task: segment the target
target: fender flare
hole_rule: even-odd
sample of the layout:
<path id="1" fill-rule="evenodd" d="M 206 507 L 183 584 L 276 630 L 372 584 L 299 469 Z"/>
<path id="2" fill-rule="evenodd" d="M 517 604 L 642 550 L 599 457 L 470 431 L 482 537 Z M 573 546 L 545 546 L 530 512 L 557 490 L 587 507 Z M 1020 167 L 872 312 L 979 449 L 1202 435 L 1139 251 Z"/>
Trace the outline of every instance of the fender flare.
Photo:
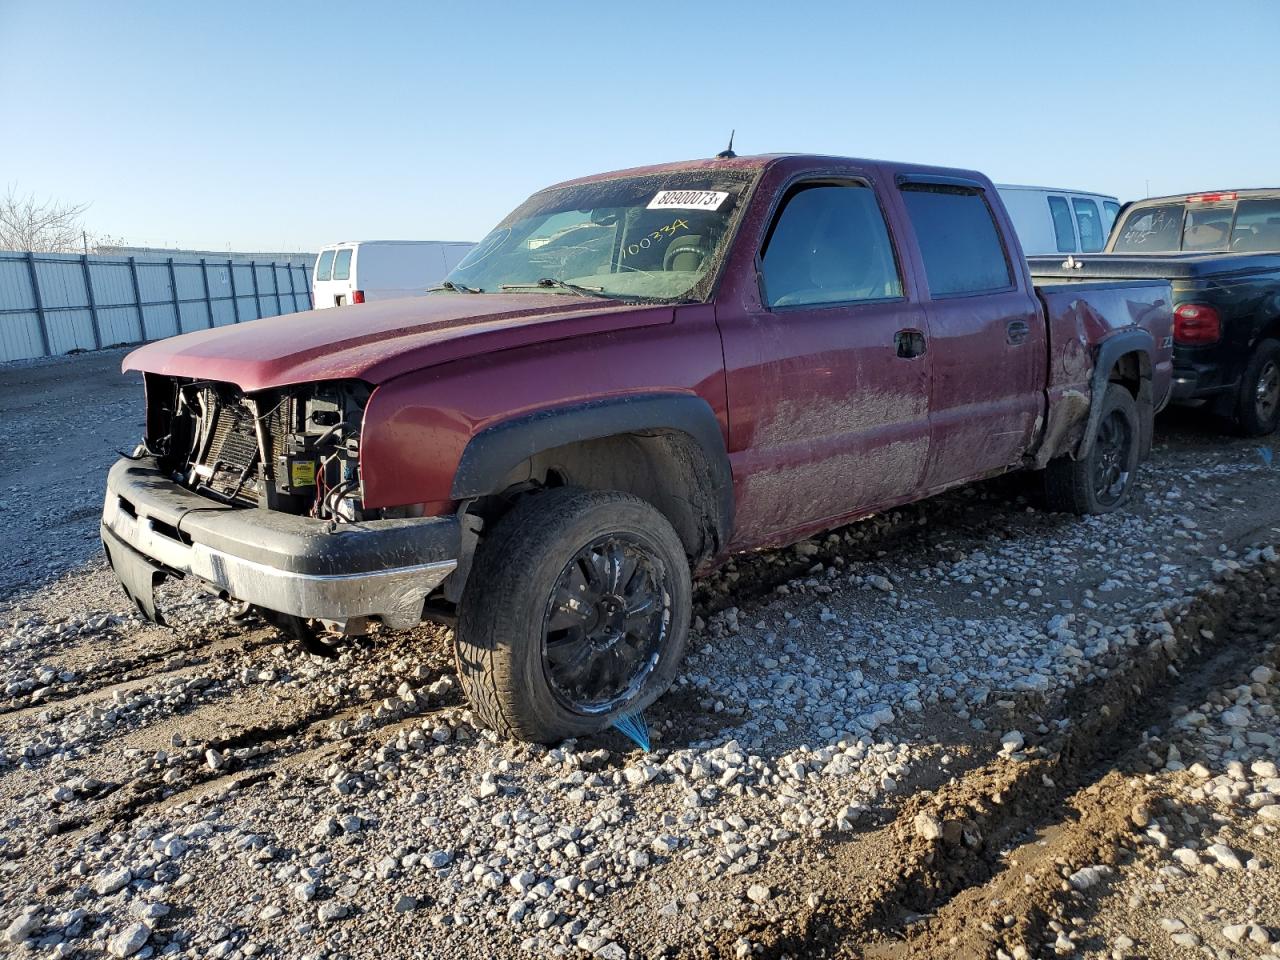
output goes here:
<path id="1" fill-rule="evenodd" d="M 1253 325 L 1249 335 L 1248 349 L 1251 353 L 1263 339 L 1280 337 L 1280 289 L 1269 294 L 1254 313 Z"/>
<path id="2" fill-rule="evenodd" d="M 450 498 L 461 501 L 500 492 L 500 486 L 514 468 L 537 453 L 568 444 L 626 434 L 654 432 L 677 432 L 687 435 L 699 448 L 714 479 L 716 489 L 712 492 L 718 515 L 713 518 L 721 546 L 728 543 L 732 527 L 734 506 L 732 476 L 724 435 L 712 407 L 701 397 L 679 392 L 615 397 L 547 408 L 489 426 L 471 438 L 464 450 L 454 477 Z"/>
<path id="3" fill-rule="evenodd" d="M 1144 360 L 1139 372 L 1141 382 L 1137 399 L 1141 455 L 1144 460 L 1151 450 L 1155 405 L 1152 390 L 1152 359 L 1156 353 L 1154 337 L 1145 329 L 1135 328 L 1117 332 L 1100 344 L 1091 379 L 1091 403 L 1087 422 L 1075 459 L 1082 459 L 1090 453 L 1101 417 L 1102 402 L 1110 380 L 1110 374 L 1121 357 L 1130 353 L 1138 353 Z"/>

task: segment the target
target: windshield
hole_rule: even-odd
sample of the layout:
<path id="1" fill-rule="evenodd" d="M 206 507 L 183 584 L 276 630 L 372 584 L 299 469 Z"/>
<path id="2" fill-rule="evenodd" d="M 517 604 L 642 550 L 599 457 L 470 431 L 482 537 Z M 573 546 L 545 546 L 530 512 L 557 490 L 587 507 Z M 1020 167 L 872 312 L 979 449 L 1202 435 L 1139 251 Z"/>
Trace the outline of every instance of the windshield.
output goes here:
<path id="1" fill-rule="evenodd" d="M 748 188 L 757 172 L 692 170 L 637 177 L 623 177 L 549 190 L 534 195 L 487 235 L 446 277 L 451 284 L 489 293 L 523 292 L 545 280 L 570 287 L 544 283 L 545 292 L 590 293 L 637 300 L 705 300 L 727 247 L 729 237 Z"/>

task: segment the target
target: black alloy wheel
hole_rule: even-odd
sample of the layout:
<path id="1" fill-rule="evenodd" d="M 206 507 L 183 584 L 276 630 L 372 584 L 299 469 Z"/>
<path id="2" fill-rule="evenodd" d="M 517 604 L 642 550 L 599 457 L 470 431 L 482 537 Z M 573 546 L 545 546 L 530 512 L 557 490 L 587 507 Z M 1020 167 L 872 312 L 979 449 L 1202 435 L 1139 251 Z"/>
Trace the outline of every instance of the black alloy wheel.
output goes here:
<path id="1" fill-rule="evenodd" d="M 1046 503 L 1051 510 L 1075 513 L 1079 515 L 1110 513 L 1127 503 L 1134 495 L 1136 474 L 1141 456 L 1141 424 L 1139 411 L 1135 398 L 1124 384 L 1110 383 L 1101 398 L 1097 424 L 1086 451 L 1078 455 L 1066 454 L 1051 460 L 1044 472 Z M 1151 416 L 1148 407 L 1145 416 Z"/>
<path id="2" fill-rule="evenodd" d="M 675 679 L 686 643 L 692 604 L 690 560 L 673 525 L 653 504 L 629 493 L 562 486 L 527 495 L 487 529 L 480 543 L 460 603 L 454 643 L 463 687 L 479 722 L 504 735 L 546 743 L 595 733 L 651 704 Z"/>
<path id="3" fill-rule="evenodd" d="M 633 699 L 657 665 L 671 628 L 671 593 L 662 559 L 636 540 L 619 535 L 605 535 L 587 544 L 566 564 L 552 592 L 543 624 L 542 647 L 543 665 L 551 691 L 568 710 L 585 715 L 604 714 Z"/>
<path id="4" fill-rule="evenodd" d="M 1094 490 L 1099 506 L 1108 507 L 1118 504 L 1126 494 L 1130 481 L 1130 450 L 1135 441 L 1130 422 L 1120 410 L 1111 410 L 1100 424 L 1095 442 L 1097 448 L 1094 463 Z"/>
<path id="5" fill-rule="evenodd" d="M 1236 396 L 1233 416 L 1237 432 L 1245 436 L 1263 436 L 1274 432 L 1280 424 L 1280 340 L 1267 338 L 1260 341 L 1252 350 L 1242 376 Z"/>
<path id="6" fill-rule="evenodd" d="M 1280 405 L 1280 362 L 1270 357 L 1259 372 L 1254 392 L 1255 415 L 1259 423 L 1264 424 L 1273 423 Z"/>

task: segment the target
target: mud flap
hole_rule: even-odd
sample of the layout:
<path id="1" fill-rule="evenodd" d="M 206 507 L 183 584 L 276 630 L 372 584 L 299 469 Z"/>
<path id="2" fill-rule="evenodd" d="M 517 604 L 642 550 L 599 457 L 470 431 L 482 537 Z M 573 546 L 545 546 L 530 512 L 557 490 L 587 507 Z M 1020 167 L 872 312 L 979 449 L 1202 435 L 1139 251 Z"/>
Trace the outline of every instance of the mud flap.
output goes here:
<path id="1" fill-rule="evenodd" d="M 104 539 L 103 545 L 109 562 L 121 583 L 125 593 L 141 613 L 150 620 L 160 625 L 166 625 L 163 617 L 156 609 L 154 592 L 156 587 L 167 575 L 163 569 L 154 564 L 141 554 L 121 542 L 109 543 Z"/>

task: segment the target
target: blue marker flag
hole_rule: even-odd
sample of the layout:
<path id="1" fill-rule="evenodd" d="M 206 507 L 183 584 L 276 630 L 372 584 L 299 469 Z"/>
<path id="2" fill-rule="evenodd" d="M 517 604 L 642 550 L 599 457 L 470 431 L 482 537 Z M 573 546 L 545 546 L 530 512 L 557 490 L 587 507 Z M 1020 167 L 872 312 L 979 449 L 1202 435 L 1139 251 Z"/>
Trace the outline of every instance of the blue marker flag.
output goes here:
<path id="1" fill-rule="evenodd" d="M 1259 450 L 1260 455 L 1265 465 L 1269 467 L 1272 465 L 1273 459 L 1273 450 L 1269 447 L 1260 447 Z"/>
<path id="2" fill-rule="evenodd" d="M 650 739 L 648 726 L 641 711 L 633 714 L 621 716 L 613 723 L 613 727 L 635 742 L 645 753 L 650 752 Z"/>

